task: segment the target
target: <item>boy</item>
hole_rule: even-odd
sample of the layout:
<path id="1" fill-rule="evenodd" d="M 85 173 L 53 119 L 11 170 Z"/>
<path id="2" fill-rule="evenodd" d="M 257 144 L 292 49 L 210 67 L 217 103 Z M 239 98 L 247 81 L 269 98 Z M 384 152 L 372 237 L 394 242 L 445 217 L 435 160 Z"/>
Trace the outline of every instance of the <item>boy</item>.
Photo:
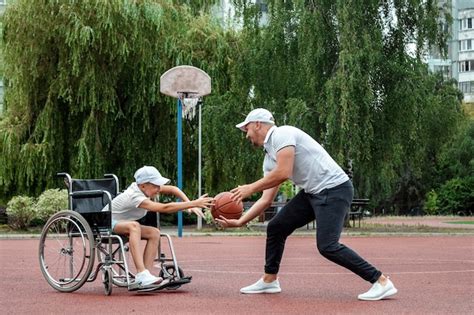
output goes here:
<path id="1" fill-rule="evenodd" d="M 145 216 L 148 211 L 163 213 L 174 213 L 182 209 L 187 209 L 188 213 L 193 213 L 204 218 L 204 216 L 200 208 L 208 209 L 213 203 L 213 198 L 204 195 L 197 199 L 192 201 L 177 187 L 168 185 L 169 179 L 163 177 L 155 167 L 151 166 L 144 166 L 135 172 L 134 176 L 135 180 L 126 190 L 113 199 L 112 206 L 112 229 L 114 233 L 128 236 L 129 240 L 129 249 L 137 271 L 135 281 L 141 283 L 142 286 L 147 286 L 153 284 L 158 284 L 164 280 L 160 277 L 153 276 L 150 272 L 157 254 L 160 237 L 160 232 L 158 228 L 141 225 L 136 221 Z M 180 202 L 160 203 L 153 200 L 160 194 L 172 195 L 184 201 Z M 140 239 L 144 239 L 147 241 L 143 256 L 140 254 Z M 108 204 L 103 211 L 108 211 Z"/>

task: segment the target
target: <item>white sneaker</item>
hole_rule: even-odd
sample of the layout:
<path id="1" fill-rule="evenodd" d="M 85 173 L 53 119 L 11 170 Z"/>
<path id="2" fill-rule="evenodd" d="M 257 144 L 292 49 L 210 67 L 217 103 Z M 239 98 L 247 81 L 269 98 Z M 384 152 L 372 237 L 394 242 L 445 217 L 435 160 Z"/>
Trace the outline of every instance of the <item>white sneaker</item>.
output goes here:
<path id="1" fill-rule="evenodd" d="M 398 291 L 394 286 L 392 282 L 388 279 L 387 278 L 387 283 L 383 286 L 378 282 L 374 283 L 370 290 L 362 294 L 358 295 L 358 299 L 360 300 L 364 300 L 373 301 L 379 300 L 395 295 Z"/>
<path id="2" fill-rule="evenodd" d="M 240 292 L 246 294 L 250 294 L 269 293 L 277 293 L 281 292 L 281 290 L 280 285 L 278 279 L 270 283 L 268 283 L 264 282 L 262 277 L 262 279 L 260 279 L 255 283 L 249 286 L 240 289 Z"/>
<path id="3" fill-rule="evenodd" d="M 147 286 L 153 284 L 158 284 L 162 282 L 164 280 L 160 277 L 157 277 L 152 275 L 146 268 L 145 270 L 135 275 L 135 281 L 136 283 L 140 283 L 141 286 Z"/>

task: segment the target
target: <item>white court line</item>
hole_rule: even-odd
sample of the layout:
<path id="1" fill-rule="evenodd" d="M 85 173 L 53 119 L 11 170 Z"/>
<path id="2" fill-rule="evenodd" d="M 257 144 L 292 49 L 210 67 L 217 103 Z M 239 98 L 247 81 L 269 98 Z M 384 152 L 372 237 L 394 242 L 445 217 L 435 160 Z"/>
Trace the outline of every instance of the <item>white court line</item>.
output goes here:
<path id="1" fill-rule="evenodd" d="M 442 274 L 459 273 L 474 272 L 474 270 L 457 270 L 455 271 L 451 270 L 446 271 L 431 271 L 409 272 L 411 271 L 403 272 L 404 271 L 398 272 L 387 272 L 387 274 L 392 275 L 415 274 Z M 262 271 L 230 271 L 208 270 L 190 269 L 186 269 L 186 272 L 194 272 L 213 273 L 236 274 L 262 274 Z M 279 275 L 300 275 L 304 274 L 305 276 L 310 275 L 350 275 L 354 273 L 350 272 L 343 272 L 325 273 L 303 272 L 280 272 Z"/>

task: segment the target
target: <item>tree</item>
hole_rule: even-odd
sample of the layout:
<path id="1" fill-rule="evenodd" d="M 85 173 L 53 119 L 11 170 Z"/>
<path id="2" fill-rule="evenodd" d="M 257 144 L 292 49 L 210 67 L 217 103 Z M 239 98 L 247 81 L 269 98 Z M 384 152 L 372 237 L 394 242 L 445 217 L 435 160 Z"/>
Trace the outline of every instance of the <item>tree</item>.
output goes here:
<path id="1" fill-rule="evenodd" d="M 272 111 L 279 125 L 290 124 L 301 128 L 318 140 L 343 167 L 352 162 L 357 197 L 368 197 L 377 205 L 404 214 L 423 201 L 425 193 L 439 185 L 433 178 L 451 179 L 441 166 L 440 143 L 450 144 L 464 118 L 460 106 L 461 95 L 451 82 L 429 73 L 421 57 L 430 46 L 444 47 L 448 35 L 437 26 L 442 18 L 450 23 L 449 8 L 439 10 L 436 1 L 355 1 L 303 0 L 267 1 L 266 24 L 262 18 L 262 7 L 249 0 L 233 0 L 241 27 L 226 30 L 208 12 L 217 1 L 146 0 L 140 1 L 58 1 L 44 2 L 20 0 L 8 7 L 4 17 L 4 47 L 7 113 L 0 123 L 0 185 L 4 196 L 27 192 L 36 194 L 55 184 L 52 173 L 67 170 L 77 177 L 97 177 L 106 172 L 117 173 L 125 183 L 137 167 L 152 163 L 172 179 L 175 172 L 176 101 L 158 94 L 159 76 L 168 69 L 181 64 L 195 65 L 210 74 L 213 92 L 205 98 L 203 110 L 203 129 L 204 187 L 211 194 L 260 178 L 263 154 L 251 148 L 236 126 L 252 108 L 265 107 Z M 197 121 L 184 124 L 184 189 L 193 196 L 196 185 Z"/>
<path id="2" fill-rule="evenodd" d="M 428 159 L 432 157 L 433 139 L 447 140 L 455 133 L 457 121 L 461 120 L 459 93 L 447 82 L 442 82 L 429 73 L 421 57 L 425 49 L 434 46 L 444 47 L 447 36 L 437 25 L 439 19 L 451 20 L 447 10 L 439 10 L 436 1 L 268 1 L 268 25 L 260 24 L 261 12 L 248 1 L 235 1 L 243 17 L 242 50 L 238 64 L 243 66 L 237 69 L 241 94 L 253 87 L 255 98 L 249 107 L 264 105 L 275 113 L 278 124 L 295 124 L 315 137 L 342 166 L 352 160 L 355 170 L 354 179 L 357 195 L 369 197 L 377 203 L 397 203 L 395 210 L 408 211 L 412 205 L 404 201 L 411 198 L 414 205 L 424 197 L 423 173 Z M 440 137 L 429 127 L 435 116 L 442 116 L 448 125 Z M 409 48 L 414 42 L 416 48 L 412 53 Z"/>
<path id="3" fill-rule="evenodd" d="M 232 48 L 232 35 L 226 35 L 217 23 L 205 15 L 193 16 L 187 6 L 175 5 L 169 1 L 99 1 L 33 1 L 19 0 L 9 5 L 4 16 L 4 39 L 5 75 L 8 88 L 5 95 L 6 113 L 0 124 L 0 181 L 2 193 L 7 196 L 21 192 L 38 194 L 46 188 L 57 185 L 53 175 L 59 171 L 67 171 L 77 178 L 99 177 L 106 172 L 117 173 L 126 182 L 137 168 L 145 164 L 153 164 L 170 177 L 175 173 L 175 101 L 159 94 L 159 76 L 174 65 L 189 64 L 202 68 L 214 78 L 213 90 L 216 95 L 226 86 L 226 68 L 231 61 L 227 56 Z"/>

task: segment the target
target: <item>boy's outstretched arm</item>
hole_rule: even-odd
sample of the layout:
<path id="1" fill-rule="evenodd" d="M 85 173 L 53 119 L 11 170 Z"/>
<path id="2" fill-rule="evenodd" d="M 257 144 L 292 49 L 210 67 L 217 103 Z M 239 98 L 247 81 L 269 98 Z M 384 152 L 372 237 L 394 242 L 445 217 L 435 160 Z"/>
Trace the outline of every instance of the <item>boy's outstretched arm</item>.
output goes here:
<path id="1" fill-rule="evenodd" d="M 180 189 L 178 187 L 170 185 L 163 185 L 165 186 L 161 186 L 160 192 L 163 194 L 169 195 L 173 195 L 178 198 L 184 201 L 190 201 L 186 194 Z M 189 213 L 193 213 L 198 216 L 199 216 L 204 219 L 204 215 L 200 207 L 191 207 L 193 208 L 188 208 L 185 210 Z M 205 196 L 207 195 L 202 195 Z"/>
<path id="2" fill-rule="evenodd" d="M 156 202 L 149 199 L 146 199 L 140 203 L 139 207 L 151 211 L 163 213 L 173 213 L 183 209 L 198 208 L 203 208 L 207 209 L 213 205 L 213 198 L 206 196 L 208 195 L 204 195 L 199 198 L 195 200 L 191 201 L 174 202 L 166 203 Z"/>

